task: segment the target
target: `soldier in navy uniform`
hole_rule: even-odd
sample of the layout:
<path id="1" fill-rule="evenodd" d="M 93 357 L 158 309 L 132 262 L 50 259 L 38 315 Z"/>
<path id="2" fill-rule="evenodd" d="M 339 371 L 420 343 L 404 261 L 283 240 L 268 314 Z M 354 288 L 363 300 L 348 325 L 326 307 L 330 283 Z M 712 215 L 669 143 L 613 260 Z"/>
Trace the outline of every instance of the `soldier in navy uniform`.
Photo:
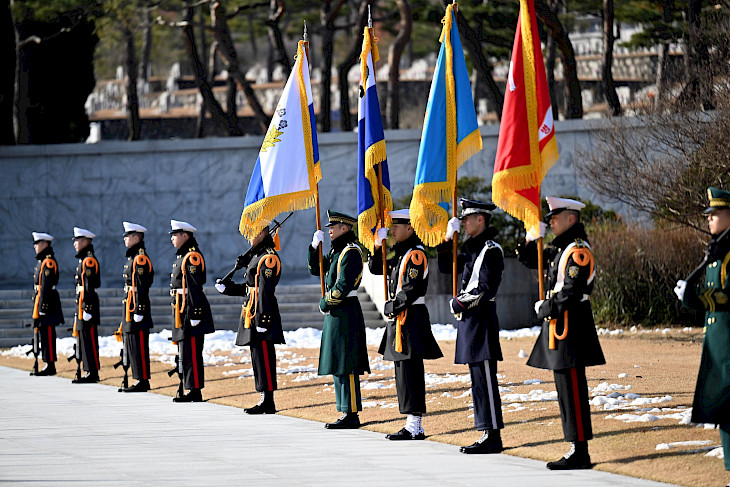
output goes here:
<path id="1" fill-rule="evenodd" d="M 95 256 L 92 241 L 96 234 L 82 228 L 74 227 L 73 245 L 77 253 L 76 257 L 79 261 L 75 276 L 76 292 L 76 314 L 74 326 L 74 336 L 78 336 L 78 342 L 83 363 L 83 369 L 88 373 L 82 377 L 75 378 L 72 383 L 95 383 L 99 381 L 98 372 L 100 368 L 98 336 L 98 328 L 100 321 L 100 307 L 99 298 L 96 291 L 101 285 L 101 277 L 99 263 Z"/>
<path id="2" fill-rule="evenodd" d="M 172 340 L 178 344 L 178 365 L 184 377 L 184 386 L 189 392 L 172 400 L 175 402 L 203 402 L 201 390 L 204 386 L 204 366 L 202 353 L 204 345 L 204 335 L 215 332 L 211 309 L 203 290 L 206 279 L 205 261 L 194 235 L 196 228 L 184 221 L 171 220 L 171 241 L 176 250 L 176 259 L 172 266 L 171 281 L 171 289 L 173 316 Z"/>
<path id="3" fill-rule="evenodd" d="M 132 371 L 132 375 L 138 382 L 131 386 L 120 390 L 124 392 L 147 392 L 150 388 L 150 376 L 149 337 L 150 330 L 153 326 L 151 315 L 149 291 L 154 279 L 154 269 L 145 248 L 144 235 L 147 229 L 141 225 L 129 222 L 122 222 L 125 232 L 123 236 L 127 260 L 123 269 L 124 287 L 124 319 L 122 325 L 122 333 L 124 353 Z"/>
<path id="4" fill-rule="evenodd" d="M 33 326 L 38 329 L 40 336 L 39 346 L 42 354 L 42 359 L 47 366 L 36 374 L 31 371 L 31 375 L 46 376 L 56 375 L 55 363 L 57 359 L 56 338 L 56 325 L 64 323 L 59 294 L 56 289 L 59 278 L 59 272 L 58 267 L 51 244 L 53 237 L 47 233 L 33 232 L 34 247 L 36 254 L 37 263 L 34 270 L 34 304 L 32 316 L 33 320 Z"/>
<path id="5" fill-rule="evenodd" d="M 472 445 L 461 447 L 460 452 L 468 454 L 488 454 L 501 452 L 503 448 L 500 430 L 504 428 L 497 376 L 497 362 L 503 359 L 499 339 L 499 327 L 495 300 L 504 267 L 502 247 L 494 239 L 499 231 L 489 225 L 492 212 L 496 207 L 491 203 L 461 198 L 460 203 L 462 210 L 460 219 L 454 217 L 449 221 L 444 243 L 437 246 L 439 270 L 446 274 L 451 274 L 453 269 L 453 244 L 451 240 L 462 224 L 465 232 L 469 237 L 464 243 L 457 257 L 457 272 L 461 274 L 461 287 L 456 297 L 450 300 L 450 308 L 457 320 L 455 364 L 468 364 L 471 378 L 475 428 L 482 432 L 482 436 Z"/>
<path id="6" fill-rule="evenodd" d="M 409 209 L 388 212 L 392 221 L 391 231 L 396 242 L 393 248 L 395 256 L 387 261 L 388 277 L 388 293 L 383 312 L 389 319 L 379 350 L 385 360 L 394 361 L 396 385 L 400 413 L 407 415 L 406 425 L 398 432 L 385 436 L 390 440 L 421 440 L 426 437 L 422 424 L 422 416 L 426 413 L 424 359 L 438 359 L 443 355 L 432 333 L 429 315 L 425 300 L 428 283 L 428 268 L 424 245 L 414 232 L 410 222 Z M 376 250 L 369 259 L 370 272 L 377 275 L 383 275 L 383 260 L 380 248 L 387 234 L 387 229 L 382 228 L 378 230 Z"/>
<path id="7" fill-rule="evenodd" d="M 325 315 L 322 333 L 318 375 L 333 375 L 337 409 L 343 415 L 335 422 L 324 425 L 329 429 L 355 429 L 361 427 L 358 412 L 362 410 L 359 375 L 370 372 L 366 343 L 364 319 L 357 295 L 357 290 L 362 279 L 363 259 L 353 228 L 357 221 L 351 216 L 328 210 L 329 223 L 328 224 L 332 248 L 324 258 L 325 282 L 326 295 L 319 301 L 319 309 Z M 319 276 L 319 254 L 318 249 L 324 235 L 320 229 L 314 233 L 312 244 L 308 248 L 308 268 L 312 275 Z"/>
<path id="8" fill-rule="evenodd" d="M 546 297 L 535 303 L 537 318 L 542 321 L 542 328 L 527 364 L 533 367 L 552 370 L 554 374 L 565 440 L 571 442 L 571 449 L 561 459 L 547 464 L 547 468 L 554 470 L 592 468 L 587 442 L 592 438 L 592 431 L 586 374 L 585 367 L 606 364 L 595 328 L 589 296 L 593 289 L 595 273 L 594 259 L 584 227 L 580 220 L 580 211 L 585 205 L 575 200 L 546 197 L 550 211 L 545 217 L 555 237 L 550 246 L 544 249 L 542 257 L 547 272 Z M 530 268 L 538 268 L 537 243 L 533 240 L 519 245 L 517 251 L 520 262 Z"/>
<path id="9" fill-rule="evenodd" d="M 277 388 L 275 344 L 285 343 L 275 289 L 281 277 L 281 263 L 268 227 L 265 227 L 251 242 L 251 248 L 237 259 L 236 269 L 246 268 L 244 282 L 240 284 L 234 282 L 230 279 L 219 280 L 214 287 L 223 294 L 234 296 L 245 296 L 235 345 L 250 347 L 252 364 L 255 381 L 255 388 L 260 394 L 260 402 L 253 407 L 244 409 L 247 414 L 276 414 L 274 392 Z"/>
<path id="10" fill-rule="evenodd" d="M 730 266 L 730 191 L 708 187 L 709 206 L 705 211 L 711 236 L 706 252 L 706 260 L 685 280 L 678 281 L 675 292 L 685 307 L 705 311 L 705 325 L 701 359 L 693 401 L 691 422 L 696 423 L 718 424 L 724 453 L 724 468 L 730 471 L 730 280 L 728 271 Z"/>

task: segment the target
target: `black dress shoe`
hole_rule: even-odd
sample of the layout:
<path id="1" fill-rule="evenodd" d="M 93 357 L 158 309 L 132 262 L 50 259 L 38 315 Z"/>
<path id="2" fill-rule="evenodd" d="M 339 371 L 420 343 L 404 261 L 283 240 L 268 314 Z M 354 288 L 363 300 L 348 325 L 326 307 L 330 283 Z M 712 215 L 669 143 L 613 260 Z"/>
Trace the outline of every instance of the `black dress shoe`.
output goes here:
<path id="1" fill-rule="evenodd" d="M 94 373 L 96 374 L 87 373 L 86 375 L 80 378 L 72 380 L 72 383 L 95 383 L 99 382 L 99 378 L 98 374 Z"/>
<path id="2" fill-rule="evenodd" d="M 358 413 L 344 413 L 336 422 L 330 423 L 325 424 L 325 428 L 330 429 L 356 429 L 360 427 L 360 422 L 359 418 Z"/>
<path id="3" fill-rule="evenodd" d="M 585 469 L 589 469 L 593 466 L 591 462 L 589 452 L 588 454 L 587 442 L 576 442 L 571 445 L 570 451 L 562 458 L 557 461 L 547 463 L 546 467 L 551 470 L 564 470 Z"/>
<path id="4" fill-rule="evenodd" d="M 120 391 L 127 393 L 142 392 L 146 392 L 150 390 L 149 380 L 140 380 L 135 384 L 130 387 L 120 389 Z"/>
<path id="5" fill-rule="evenodd" d="M 275 414 L 276 412 L 275 404 L 272 399 L 271 401 L 267 401 L 261 402 L 250 408 L 243 409 L 245 413 L 254 415 L 267 414 Z"/>
<path id="6" fill-rule="evenodd" d="M 201 390 L 199 389 L 192 389 L 192 390 L 180 397 L 173 398 L 173 402 L 203 402 Z"/>
<path id="7" fill-rule="evenodd" d="M 55 363 L 51 362 L 42 370 L 40 371 L 36 374 L 34 375 L 41 376 L 51 376 L 56 375 L 57 371 L 56 370 Z"/>
<path id="8" fill-rule="evenodd" d="M 482 437 L 470 446 L 465 446 L 460 448 L 460 452 L 467 454 L 493 454 L 500 453 L 504 450 L 499 430 L 490 430 L 492 431 L 484 432 Z"/>
<path id="9" fill-rule="evenodd" d="M 397 441 L 404 440 L 425 440 L 425 435 L 422 431 L 415 435 L 405 428 L 403 428 L 396 433 L 386 435 L 386 439 L 391 440 Z"/>

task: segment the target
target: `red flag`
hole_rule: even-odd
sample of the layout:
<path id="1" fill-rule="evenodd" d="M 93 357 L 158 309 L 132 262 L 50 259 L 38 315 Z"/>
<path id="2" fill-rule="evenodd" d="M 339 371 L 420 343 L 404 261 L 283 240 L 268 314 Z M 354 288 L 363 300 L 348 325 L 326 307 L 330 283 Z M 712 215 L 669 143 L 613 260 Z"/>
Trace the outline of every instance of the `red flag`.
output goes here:
<path id="1" fill-rule="evenodd" d="M 551 107 L 533 0 L 520 0 L 520 10 L 507 83 L 492 184 L 492 199 L 495 204 L 513 216 L 523 221 L 528 232 L 537 234 L 540 217 L 540 186 L 545 174 L 559 158 Z"/>

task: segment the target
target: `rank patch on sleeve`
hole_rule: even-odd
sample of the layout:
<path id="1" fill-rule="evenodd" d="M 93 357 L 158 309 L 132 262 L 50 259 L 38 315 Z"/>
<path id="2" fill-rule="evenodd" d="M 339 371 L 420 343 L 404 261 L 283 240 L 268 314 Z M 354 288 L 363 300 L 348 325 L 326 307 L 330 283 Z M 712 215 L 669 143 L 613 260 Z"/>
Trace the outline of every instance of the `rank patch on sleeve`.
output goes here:
<path id="1" fill-rule="evenodd" d="M 408 274 L 409 278 L 414 279 L 418 277 L 419 271 L 417 268 L 410 268 L 408 272 Z"/>
<path id="2" fill-rule="evenodd" d="M 189 271 L 191 274 L 196 272 L 196 266 L 192 265 L 190 266 L 189 267 Z"/>
<path id="3" fill-rule="evenodd" d="M 264 272 L 265 277 L 269 278 L 272 277 L 273 273 L 273 270 L 269 268 L 266 268 Z"/>
<path id="4" fill-rule="evenodd" d="M 569 277 L 574 278 L 575 278 L 578 276 L 579 272 L 579 267 L 577 266 L 570 266 L 568 270 L 568 273 Z"/>

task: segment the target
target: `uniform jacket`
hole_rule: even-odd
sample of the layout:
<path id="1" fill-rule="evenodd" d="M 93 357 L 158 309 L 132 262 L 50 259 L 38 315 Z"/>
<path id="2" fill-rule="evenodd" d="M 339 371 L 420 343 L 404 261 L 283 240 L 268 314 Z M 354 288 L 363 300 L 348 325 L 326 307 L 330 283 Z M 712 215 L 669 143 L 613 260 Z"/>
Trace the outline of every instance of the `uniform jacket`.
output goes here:
<path id="1" fill-rule="evenodd" d="M 386 360 L 396 361 L 414 358 L 429 359 L 436 359 L 444 356 L 432 334 L 429 313 L 424 301 L 428 285 L 428 273 L 427 260 L 422 242 L 414 233 L 410 238 L 393 246 L 395 256 L 387 261 L 389 295 L 384 307 L 384 314 L 391 319 L 386 328 L 379 350 Z M 372 274 L 383 275 L 382 251 L 376 251 L 369 260 L 369 268 Z M 401 319 L 401 352 L 396 351 L 397 324 Z"/>
<path id="2" fill-rule="evenodd" d="M 692 411 L 692 423 L 730 424 L 730 281 L 730 238 L 726 237 L 721 240 L 713 237 L 708 248 L 709 262 L 703 279 L 688 283 L 683 300 L 684 305 L 691 308 L 705 311 L 705 336 L 703 342 L 702 353 Z"/>
<path id="3" fill-rule="evenodd" d="M 124 314 L 122 331 L 126 333 L 142 330 L 149 330 L 153 326 L 151 315 L 149 291 L 154 279 L 154 270 L 151 262 L 146 252 L 144 242 L 142 241 L 125 251 L 127 259 L 123 271 L 123 278 L 125 283 L 123 304 Z M 134 322 L 134 314 L 143 316 L 142 322 Z"/>
<path id="4" fill-rule="evenodd" d="M 462 276 L 460 290 L 453 302 L 453 310 L 461 315 L 457 323 L 457 333 L 455 363 L 460 364 L 474 363 L 489 360 L 502 360 L 502 354 L 499 342 L 499 327 L 495 299 L 501 280 L 504 265 L 502 247 L 492 240 L 498 232 L 492 227 L 487 227 L 481 234 L 467 239 L 457 257 L 457 270 Z M 438 265 L 442 273 L 451 274 L 453 267 L 453 243 L 449 241 L 438 245 Z"/>
<path id="5" fill-rule="evenodd" d="M 258 250 L 254 249 L 254 254 L 247 266 L 244 278 L 244 283 L 238 284 L 230 280 L 222 283 L 226 285 L 224 294 L 234 296 L 245 296 L 235 345 L 243 346 L 255 342 L 266 340 L 279 344 L 285 343 L 278 303 L 275 294 L 275 289 L 281 277 L 281 263 L 278 255 L 274 249 L 274 241 L 267 235 Z M 264 333 L 257 331 L 257 327 L 265 329 Z"/>
<path id="6" fill-rule="evenodd" d="M 206 281 L 205 261 L 194 237 L 190 237 L 176 253 L 176 259 L 172 266 L 171 281 L 171 291 L 173 311 L 172 341 L 179 341 L 194 336 L 199 336 L 215 332 L 210 306 L 202 289 Z M 192 326 L 191 320 L 201 320 L 198 325 Z"/>
<path id="7" fill-rule="evenodd" d="M 64 321 L 59 295 L 56 288 L 59 278 L 59 270 L 51 245 L 36 255 L 37 263 L 34 270 L 34 299 L 33 317 L 35 326 L 44 326 L 57 325 L 65 322 Z"/>
<path id="8" fill-rule="evenodd" d="M 362 279 L 363 263 L 361 251 L 355 243 L 357 236 L 351 231 L 334 240 L 330 252 L 324 257 L 325 283 L 326 295 L 320 300 L 319 309 L 326 313 L 323 325 L 318 374 L 323 375 L 331 374 L 336 375 L 360 374 L 370 372 L 366 344 L 364 319 L 359 301 L 355 294 Z M 308 267 L 312 275 L 319 276 L 319 265 L 318 250 L 308 246 Z"/>
<path id="9" fill-rule="evenodd" d="M 96 289 L 100 287 L 101 283 L 99 263 L 94 254 L 93 244 L 90 244 L 75 255 L 80 260 L 76 269 L 75 281 L 76 287 L 76 310 L 78 322 L 87 325 L 98 325 L 100 321 L 100 310 L 99 299 Z M 83 321 L 83 311 L 91 315 L 90 321 Z"/>
<path id="10" fill-rule="evenodd" d="M 547 294 L 536 317 L 542 321 L 542 329 L 527 364 L 537 368 L 560 370 L 580 366 L 589 366 L 605 364 L 605 360 L 598 338 L 593 318 L 589 296 L 593 290 L 595 267 L 592 252 L 582 223 L 578 222 L 554 239 L 549 247 L 543 250 L 543 260 L 547 274 L 545 286 Z M 530 268 L 537 268 L 537 242 L 521 243 L 517 250 L 519 261 Z"/>

